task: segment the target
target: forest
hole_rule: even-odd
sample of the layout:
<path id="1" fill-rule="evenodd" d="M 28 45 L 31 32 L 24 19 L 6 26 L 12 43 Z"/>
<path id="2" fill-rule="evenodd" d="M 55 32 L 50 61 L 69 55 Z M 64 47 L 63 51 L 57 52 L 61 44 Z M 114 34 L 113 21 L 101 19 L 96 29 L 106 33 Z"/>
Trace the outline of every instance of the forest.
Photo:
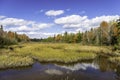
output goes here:
<path id="1" fill-rule="evenodd" d="M 68 33 L 66 32 L 63 34 L 54 35 L 54 37 L 49 37 L 45 39 L 30 39 L 33 41 L 49 42 L 56 43 L 80 43 L 84 45 L 99 45 L 97 46 L 102 45 L 108 45 L 106 46 L 115 45 L 119 45 L 120 43 L 120 19 L 115 20 L 117 21 L 106 22 L 106 21 L 101 22 L 99 27 L 95 28 L 91 28 L 91 30 L 83 32 L 80 32 L 79 30 L 79 32 L 75 34 L 76 33 Z"/>

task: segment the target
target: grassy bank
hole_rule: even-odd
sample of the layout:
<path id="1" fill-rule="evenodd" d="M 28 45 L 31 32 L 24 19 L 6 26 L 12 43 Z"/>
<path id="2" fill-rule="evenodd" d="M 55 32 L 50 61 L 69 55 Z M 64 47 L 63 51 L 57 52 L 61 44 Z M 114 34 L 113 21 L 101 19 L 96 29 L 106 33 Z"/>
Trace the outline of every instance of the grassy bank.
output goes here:
<path id="1" fill-rule="evenodd" d="M 120 57 L 111 57 L 110 56 L 109 61 L 118 65 L 120 65 Z"/>
<path id="2" fill-rule="evenodd" d="M 60 43 L 62 44 L 42 43 L 25 43 L 27 44 L 17 45 L 12 46 L 11 45 L 12 49 L 11 51 L 9 48 L 7 50 L 5 49 L 1 51 L 0 62 L 0 68 L 5 67 L 11 67 L 24 66 L 31 65 L 33 62 L 33 60 L 38 60 L 40 62 L 55 62 L 70 63 L 79 61 L 88 60 L 94 59 L 97 55 L 98 53 L 100 54 L 111 53 L 111 52 L 108 48 L 104 47 L 90 46 L 82 46 L 78 44 L 66 44 Z M 5 51 L 5 55 L 4 53 Z"/>
<path id="3" fill-rule="evenodd" d="M 0 58 L 0 69 L 7 68 L 12 68 L 17 67 L 28 66 L 33 64 L 33 60 L 31 58 L 27 57 L 13 56 L 5 55 L 1 55 Z"/>

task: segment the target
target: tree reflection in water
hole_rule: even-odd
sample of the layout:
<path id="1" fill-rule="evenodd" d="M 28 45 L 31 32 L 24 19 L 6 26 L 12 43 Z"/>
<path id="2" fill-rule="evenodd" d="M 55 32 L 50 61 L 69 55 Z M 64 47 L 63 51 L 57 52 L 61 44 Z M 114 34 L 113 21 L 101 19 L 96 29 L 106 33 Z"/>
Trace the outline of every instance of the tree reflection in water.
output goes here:
<path id="1" fill-rule="evenodd" d="M 42 63 L 36 62 L 31 68 L 21 69 L 16 69 L 4 70 L 0 71 L 0 80 L 120 80 L 120 67 L 107 61 L 107 57 L 99 56 L 94 60 L 92 61 L 86 61 L 70 64 L 51 63 Z"/>
<path id="2" fill-rule="evenodd" d="M 118 64 L 110 63 L 107 59 L 107 57 L 99 56 L 93 61 L 95 65 L 96 64 L 99 65 L 99 70 L 100 68 L 101 72 L 112 71 L 110 72 L 115 72 L 115 78 L 118 80 L 120 80 L 120 66 L 116 65 Z"/>

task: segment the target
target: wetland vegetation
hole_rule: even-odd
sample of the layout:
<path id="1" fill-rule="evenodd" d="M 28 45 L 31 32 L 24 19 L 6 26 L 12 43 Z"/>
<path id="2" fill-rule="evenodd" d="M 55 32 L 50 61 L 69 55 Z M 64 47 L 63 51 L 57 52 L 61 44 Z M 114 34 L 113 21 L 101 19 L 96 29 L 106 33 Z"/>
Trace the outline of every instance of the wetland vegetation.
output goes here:
<path id="1" fill-rule="evenodd" d="M 107 59 L 113 62 L 120 61 L 118 56 L 117 54 L 113 53 L 110 47 L 106 46 L 101 46 L 103 47 L 97 46 L 84 46 L 79 44 L 75 44 L 59 43 L 38 43 L 32 42 L 30 43 L 26 43 L 18 45 L 14 45 L 10 46 L 6 49 L 2 49 L 0 50 L 2 54 L 0 56 L 0 68 L 8 68 L 22 66 L 27 66 L 32 65 L 34 61 L 45 62 L 49 62 L 66 63 L 72 63 L 81 61 L 92 60 L 96 58 L 96 57 L 100 55 L 109 57 L 111 59 Z M 12 48 L 13 48 L 13 50 L 9 49 Z"/>

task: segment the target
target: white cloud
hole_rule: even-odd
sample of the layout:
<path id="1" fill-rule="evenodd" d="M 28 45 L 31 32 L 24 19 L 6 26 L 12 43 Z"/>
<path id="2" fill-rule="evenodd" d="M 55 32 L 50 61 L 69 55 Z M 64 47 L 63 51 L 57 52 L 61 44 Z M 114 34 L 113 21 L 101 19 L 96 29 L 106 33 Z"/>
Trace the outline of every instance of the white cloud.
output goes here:
<path id="1" fill-rule="evenodd" d="M 29 31 L 38 30 L 50 27 L 54 25 L 53 23 L 38 23 L 34 21 L 28 21 L 23 19 L 11 18 L 2 18 L 4 19 L 0 19 L 0 24 L 1 24 L 6 27 L 8 27 L 8 30 L 16 31 L 20 31 L 24 30 L 27 31 L 25 30 Z M 12 27 L 11 28 L 11 26 L 12 26 Z M 10 27 L 10 28 L 9 29 L 9 27 Z"/>
<path id="2" fill-rule="evenodd" d="M 49 36 L 56 34 L 60 34 L 58 33 L 54 33 L 50 32 L 52 33 L 48 32 L 36 32 L 32 31 L 34 32 L 26 32 L 29 34 L 41 34 Z"/>
<path id="3" fill-rule="evenodd" d="M 34 31 L 36 29 L 32 28 L 31 28 L 25 25 L 17 27 L 13 27 L 6 29 L 9 31 L 22 32 L 20 31 L 24 32 L 22 31 L 27 32 Z"/>
<path id="4" fill-rule="evenodd" d="M 77 24 L 81 22 L 82 21 L 86 20 L 87 18 L 87 16 L 82 16 L 84 17 L 77 15 L 69 15 L 71 16 L 62 17 L 55 20 L 55 23 L 58 24 Z"/>
<path id="5" fill-rule="evenodd" d="M 22 33 L 26 34 L 31 37 L 38 37 L 37 35 L 44 35 L 41 37 L 47 36 L 48 38 L 48 34 L 42 33 L 41 33 L 38 32 L 42 29 L 48 28 L 54 26 L 54 24 L 52 23 L 38 23 L 34 21 L 30 21 L 22 19 L 14 18 L 10 18 L 2 16 L 0 16 L 0 25 L 3 25 L 5 30 L 8 31 L 13 31 L 17 32 L 21 34 L 21 33 L 24 34 Z M 33 36 L 30 35 L 34 35 L 31 33 L 36 33 L 34 34 L 38 33 L 36 36 L 35 35 Z"/>
<path id="6" fill-rule="evenodd" d="M 77 30 L 83 31 L 88 30 L 92 28 L 99 27 L 99 24 L 103 21 L 107 21 L 108 22 L 112 20 L 114 20 L 120 17 L 117 15 L 107 16 L 103 16 L 97 17 L 90 19 L 86 16 L 74 15 L 70 15 L 68 16 L 59 18 L 54 20 L 55 23 L 63 26 L 63 28 L 70 29 L 76 28 L 76 31 L 79 31 Z"/>
<path id="7" fill-rule="evenodd" d="M 29 32 L 17 32 L 20 34 L 26 34 L 31 38 L 46 38 L 51 36 L 52 37 L 57 34 L 60 34 L 58 33 L 54 33 L 50 32 L 52 33 L 48 32 L 38 32 L 33 31 Z"/>
<path id="8" fill-rule="evenodd" d="M 0 19 L 2 19 L 6 17 L 7 16 L 0 16 Z"/>
<path id="9" fill-rule="evenodd" d="M 45 15 L 50 16 L 56 16 L 60 15 L 64 13 L 64 10 L 50 10 L 46 12 L 45 11 Z"/>
<path id="10" fill-rule="evenodd" d="M 40 29 L 42 29 L 50 27 L 54 25 L 53 23 L 41 23 L 37 24 L 33 24 L 34 29 L 36 27 Z"/>
<path id="11" fill-rule="evenodd" d="M 20 31 L 24 32 L 22 31 L 27 32 L 36 31 L 46 28 L 53 26 L 55 24 L 49 23 L 41 23 L 37 24 L 31 24 L 30 26 L 28 25 L 16 26 L 6 29 L 9 31 L 11 31 L 22 32 Z"/>
<path id="12" fill-rule="evenodd" d="M 36 23 L 33 21 L 28 21 L 23 19 L 11 18 L 5 18 L 0 20 L 0 24 L 4 25 L 5 26 L 17 26 L 28 25 Z"/>
<path id="13" fill-rule="evenodd" d="M 54 36 L 55 34 L 59 34 L 57 33 L 43 33 L 44 35 L 49 36 Z"/>

